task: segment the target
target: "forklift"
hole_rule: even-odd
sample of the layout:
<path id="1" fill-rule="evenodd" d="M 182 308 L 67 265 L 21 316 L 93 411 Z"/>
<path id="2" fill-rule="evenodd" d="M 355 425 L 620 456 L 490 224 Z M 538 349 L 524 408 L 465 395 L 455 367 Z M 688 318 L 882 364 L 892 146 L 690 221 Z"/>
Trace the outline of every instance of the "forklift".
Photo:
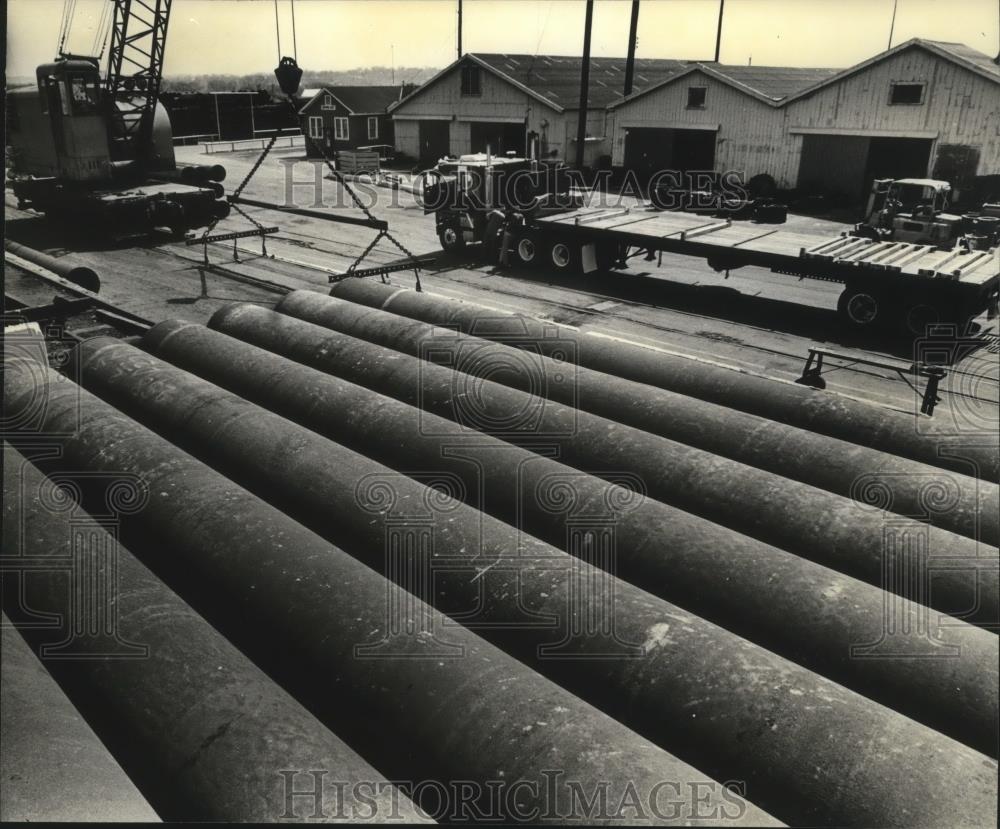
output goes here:
<path id="1" fill-rule="evenodd" d="M 1000 243 L 1000 205 L 984 205 L 980 211 L 959 214 L 950 210 L 952 187 L 948 182 L 934 179 L 905 178 L 901 179 L 877 179 L 873 181 L 863 221 L 855 226 L 852 235 L 879 240 L 931 245 L 944 249 L 953 249 L 957 244 L 972 250 L 986 250 Z"/>

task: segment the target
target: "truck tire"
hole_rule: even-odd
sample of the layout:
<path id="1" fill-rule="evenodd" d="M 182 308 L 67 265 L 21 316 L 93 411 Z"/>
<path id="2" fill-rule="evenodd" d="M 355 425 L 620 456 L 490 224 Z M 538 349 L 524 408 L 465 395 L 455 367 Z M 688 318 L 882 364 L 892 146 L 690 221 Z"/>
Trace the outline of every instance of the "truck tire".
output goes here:
<path id="1" fill-rule="evenodd" d="M 603 271 L 608 271 L 613 269 L 618 263 L 620 254 L 618 242 L 611 242 L 605 241 L 597 243 L 595 252 L 597 262 L 598 270 Z"/>
<path id="2" fill-rule="evenodd" d="M 946 315 L 942 313 L 940 308 L 927 297 L 919 297 L 908 302 L 904 305 L 902 322 L 905 333 L 914 337 L 927 336 L 929 327 L 945 321 Z"/>
<path id="3" fill-rule="evenodd" d="M 505 232 L 504 227 L 504 214 L 494 213 L 487 218 L 483 241 L 483 249 L 486 260 L 492 264 L 498 263 L 500 258 L 500 250 Z"/>
<path id="4" fill-rule="evenodd" d="M 453 252 L 461 250 L 465 245 L 465 240 L 461 229 L 454 225 L 444 225 L 437 231 L 442 248 L 446 252 Z"/>
<path id="5" fill-rule="evenodd" d="M 891 314 L 890 303 L 885 294 L 877 289 L 866 286 L 847 285 L 838 300 L 837 310 L 842 319 L 851 327 L 860 330 L 874 330 L 883 326 Z"/>
<path id="6" fill-rule="evenodd" d="M 557 239 L 549 243 L 546 248 L 546 264 L 558 273 L 578 273 L 581 269 L 580 247 L 572 242 Z"/>
<path id="7" fill-rule="evenodd" d="M 515 261 L 519 264 L 526 267 L 535 267 L 542 258 L 542 253 L 537 236 L 533 231 L 523 228 L 514 233 L 513 244 L 513 252 Z"/>

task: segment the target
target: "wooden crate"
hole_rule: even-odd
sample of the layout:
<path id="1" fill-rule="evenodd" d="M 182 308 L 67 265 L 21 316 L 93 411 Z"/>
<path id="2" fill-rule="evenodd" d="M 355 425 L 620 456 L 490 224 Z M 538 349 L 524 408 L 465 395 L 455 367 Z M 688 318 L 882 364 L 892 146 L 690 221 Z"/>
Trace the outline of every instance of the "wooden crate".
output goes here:
<path id="1" fill-rule="evenodd" d="M 341 172 L 350 174 L 365 173 L 379 173 L 379 152 L 372 150 L 343 150 L 336 153 L 337 169 Z"/>

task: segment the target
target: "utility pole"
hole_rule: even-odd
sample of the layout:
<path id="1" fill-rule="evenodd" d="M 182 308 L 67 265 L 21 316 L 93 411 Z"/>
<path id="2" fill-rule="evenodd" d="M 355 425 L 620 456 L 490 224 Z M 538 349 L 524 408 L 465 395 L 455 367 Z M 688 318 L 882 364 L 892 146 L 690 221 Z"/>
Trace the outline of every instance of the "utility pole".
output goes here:
<path id="1" fill-rule="evenodd" d="M 460 59 L 463 53 L 462 46 L 462 27 L 463 23 L 462 19 L 463 13 L 463 0 L 457 0 L 457 57 Z"/>
<path id="2" fill-rule="evenodd" d="M 719 13 L 717 31 L 717 35 L 715 53 L 714 59 L 717 64 L 720 60 L 721 43 L 724 9 L 725 0 L 720 0 L 719 5 Z"/>
<path id="3" fill-rule="evenodd" d="M 624 96 L 628 96 L 632 92 L 634 72 L 635 54 L 637 43 L 637 30 L 640 0 L 632 0 L 632 4 L 630 28 L 625 72 L 624 89 Z"/>
<path id="4" fill-rule="evenodd" d="M 581 84 L 575 165 L 578 170 L 583 169 L 589 92 L 589 70 L 593 13 L 594 0 L 586 0 L 586 10 L 583 55 L 581 71 Z"/>
<path id="5" fill-rule="evenodd" d="M 898 4 L 898 0 L 893 0 L 893 10 L 891 19 L 890 30 L 887 47 L 889 50 L 892 46 L 892 42 L 894 34 L 894 28 L 896 17 Z"/>

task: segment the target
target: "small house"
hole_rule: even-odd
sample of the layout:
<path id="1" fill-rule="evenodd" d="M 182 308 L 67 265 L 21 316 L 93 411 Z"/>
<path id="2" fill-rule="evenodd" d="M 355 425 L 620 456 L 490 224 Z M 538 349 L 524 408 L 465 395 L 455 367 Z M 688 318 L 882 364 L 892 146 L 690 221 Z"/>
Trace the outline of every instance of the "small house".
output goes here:
<path id="1" fill-rule="evenodd" d="M 409 88 L 401 86 L 326 86 L 316 90 L 299 111 L 302 132 L 306 137 L 307 157 L 320 159 L 324 153 L 331 155 L 338 151 L 370 147 L 395 146 L 393 124 L 387 108 L 402 98 Z"/>

